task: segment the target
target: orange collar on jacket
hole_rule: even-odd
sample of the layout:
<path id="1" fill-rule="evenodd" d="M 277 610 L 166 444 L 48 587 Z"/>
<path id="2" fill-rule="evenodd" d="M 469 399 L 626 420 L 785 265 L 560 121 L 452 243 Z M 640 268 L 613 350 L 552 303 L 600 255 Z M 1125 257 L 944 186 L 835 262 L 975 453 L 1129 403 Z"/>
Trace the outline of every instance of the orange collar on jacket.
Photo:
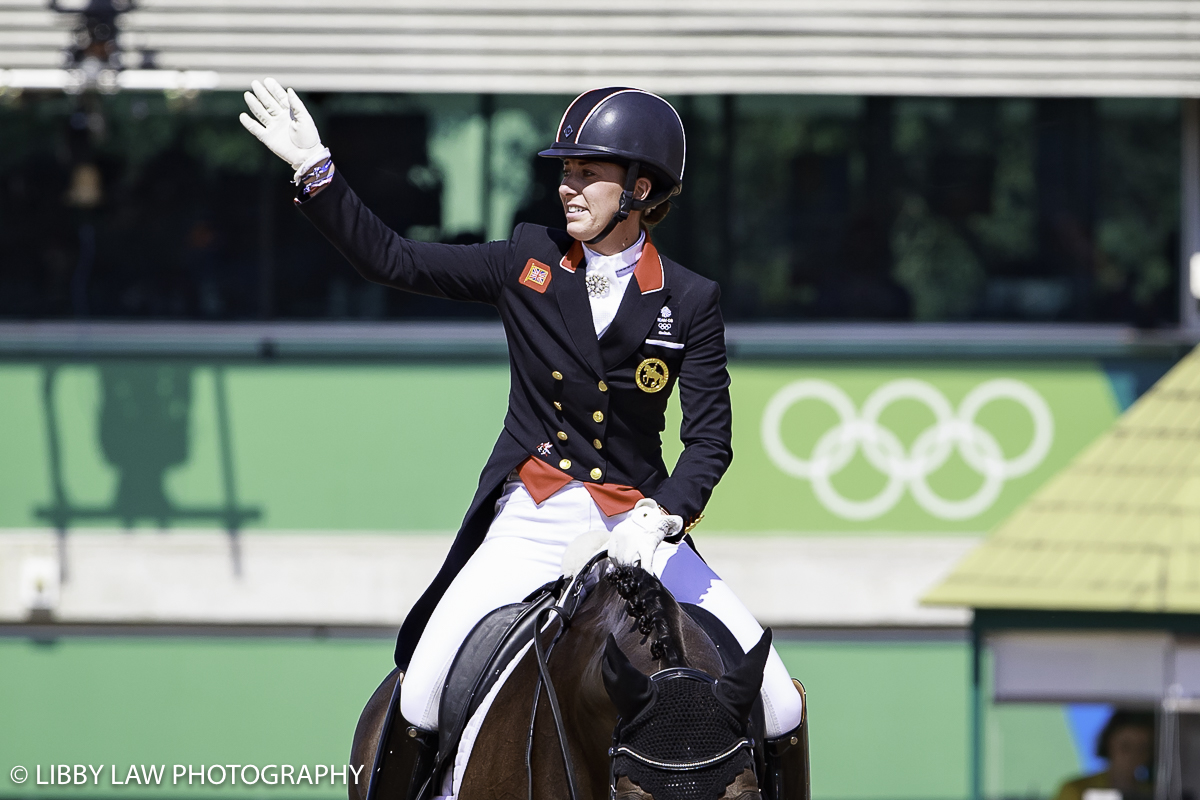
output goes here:
<path id="1" fill-rule="evenodd" d="M 664 270 L 661 258 L 648 234 L 641 255 L 634 270 L 634 276 L 637 281 L 641 294 L 645 294 L 661 290 L 664 284 Z M 575 240 L 560 262 L 561 267 L 573 273 L 584 260 L 583 245 L 579 240 Z"/>

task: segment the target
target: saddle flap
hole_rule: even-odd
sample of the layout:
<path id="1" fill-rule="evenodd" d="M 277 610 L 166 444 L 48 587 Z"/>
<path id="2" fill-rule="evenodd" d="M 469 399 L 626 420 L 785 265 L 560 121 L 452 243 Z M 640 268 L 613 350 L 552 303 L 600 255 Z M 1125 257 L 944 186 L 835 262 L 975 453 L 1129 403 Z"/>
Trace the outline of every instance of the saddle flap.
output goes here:
<path id="1" fill-rule="evenodd" d="M 505 605 L 491 612 L 479 621 L 465 639 L 451 665 L 442 693 L 439 709 L 439 763 L 447 763 L 452 760 L 463 730 L 470 718 L 508 664 L 532 639 L 537 613 L 554 603 L 555 597 L 552 591 L 546 591 L 530 601 Z"/>

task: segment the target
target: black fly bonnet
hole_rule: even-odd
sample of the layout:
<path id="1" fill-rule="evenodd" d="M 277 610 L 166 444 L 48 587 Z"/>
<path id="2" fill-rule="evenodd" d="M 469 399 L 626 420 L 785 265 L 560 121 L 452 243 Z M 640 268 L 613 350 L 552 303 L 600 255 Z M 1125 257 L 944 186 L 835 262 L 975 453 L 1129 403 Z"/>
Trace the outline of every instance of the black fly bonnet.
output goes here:
<path id="1" fill-rule="evenodd" d="M 769 630 L 739 666 L 717 679 L 695 668 L 670 667 L 648 677 L 631 664 L 610 635 L 602 668 L 605 685 L 621 717 L 615 730 L 611 755 L 610 789 L 614 797 L 617 778 L 624 775 L 657 800 L 717 800 L 744 770 L 754 768 L 753 741 L 748 735 L 748 719 L 752 703 L 758 695 L 771 639 Z"/>
<path id="2" fill-rule="evenodd" d="M 624 775 L 652 796 L 682 800 L 712 800 L 723 795 L 727 786 L 747 768 L 753 769 L 752 741 L 744 735 L 746 724 L 738 721 L 717 699 L 712 690 L 715 679 L 700 671 L 687 668 L 671 668 L 650 677 L 657 689 L 654 699 L 638 717 L 616 728 L 612 752 L 612 782 L 614 786 L 619 775 Z"/>

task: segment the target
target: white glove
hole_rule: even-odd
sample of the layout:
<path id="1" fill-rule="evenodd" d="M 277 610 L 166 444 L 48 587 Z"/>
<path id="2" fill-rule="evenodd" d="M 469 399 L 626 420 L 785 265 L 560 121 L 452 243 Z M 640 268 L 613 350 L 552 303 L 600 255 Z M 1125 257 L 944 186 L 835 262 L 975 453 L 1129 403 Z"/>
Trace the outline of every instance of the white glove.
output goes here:
<path id="1" fill-rule="evenodd" d="M 651 570 L 654 551 L 664 539 L 678 534 L 683 528 L 683 520 L 680 516 L 663 514 L 655 501 L 648 498 L 639 500 L 628 516 L 613 528 L 608 546 L 609 559 L 620 566 L 640 566 L 647 571 Z"/>
<path id="2" fill-rule="evenodd" d="M 274 78 L 266 78 L 264 82 L 252 81 L 252 92 L 244 93 L 245 102 L 258 122 L 245 113 L 240 114 L 239 119 L 243 126 L 279 157 L 290 164 L 295 171 L 293 182 L 298 183 L 300 178 L 315 165 L 330 156 L 330 151 L 322 145 L 315 122 L 292 88 L 285 90 Z"/>

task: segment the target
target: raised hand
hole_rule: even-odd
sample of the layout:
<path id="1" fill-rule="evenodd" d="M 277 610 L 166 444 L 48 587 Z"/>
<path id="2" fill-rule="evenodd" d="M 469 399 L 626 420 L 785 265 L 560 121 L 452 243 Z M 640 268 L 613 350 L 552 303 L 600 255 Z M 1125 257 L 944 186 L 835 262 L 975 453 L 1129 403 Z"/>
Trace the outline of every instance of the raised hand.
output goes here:
<path id="1" fill-rule="evenodd" d="M 266 78 L 264 82 L 252 81 L 252 91 L 243 94 L 253 118 L 245 113 L 240 114 L 239 120 L 244 127 L 279 157 L 290 164 L 295 171 L 296 181 L 313 166 L 330 156 L 329 150 L 322 145 L 315 123 L 302 102 L 291 88 L 285 90 L 274 78 Z"/>

